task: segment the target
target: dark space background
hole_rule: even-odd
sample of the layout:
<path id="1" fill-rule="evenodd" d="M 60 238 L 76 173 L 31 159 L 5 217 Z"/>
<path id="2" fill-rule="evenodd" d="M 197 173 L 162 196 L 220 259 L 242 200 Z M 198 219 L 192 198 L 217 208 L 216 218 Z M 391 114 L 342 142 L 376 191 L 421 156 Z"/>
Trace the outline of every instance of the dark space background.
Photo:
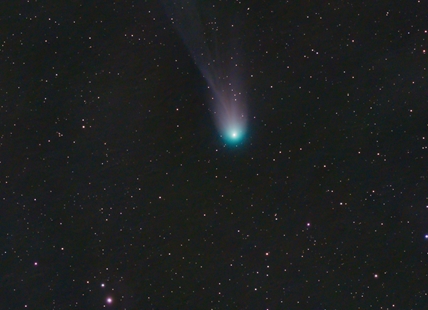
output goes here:
<path id="1" fill-rule="evenodd" d="M 428 80 L 428 5 L 426 1 L 206 1 L 219 24 L 239 16 L 238 37 L 219 40 L 238 40 L 246 63 L 242 79 L 245 84 L 250 114 L 247 137 L 238 145 L 225 145 L 214 125 L 207 104 L 207 85 L 159 1 L 29 1 L 3 1 L 0 5 L 0 308 L 6 309 L 428 309 Z"/>

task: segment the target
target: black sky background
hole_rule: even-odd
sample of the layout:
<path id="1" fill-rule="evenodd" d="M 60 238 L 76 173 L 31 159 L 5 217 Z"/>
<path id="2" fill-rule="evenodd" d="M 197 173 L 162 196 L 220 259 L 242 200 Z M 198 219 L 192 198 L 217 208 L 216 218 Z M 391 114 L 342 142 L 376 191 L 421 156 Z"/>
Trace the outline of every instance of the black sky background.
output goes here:
<path id="1" fill-rule="evenodd" d="M 242 78 L 246 86 L 250 116 L 247 137 L 238 145 L 224 145 L 210 116 L 206 83 L 164 11 L 162 4 L 156 1 L 8 1 L 1 3 L 0 85 L 0 231 L 1 235 L 0 296 L 4 309 L 348 309 L 428 309 L 427 152 L 428 148 L 427 67 L 428 7 L 425 1 L 327 1 L 203 1 L 204 17 L 216 17 L 219 24 L 239 17 L 237 37 L 220 37 L 220 41 L 236 40 L 240 43 L 245 65 Z"/>

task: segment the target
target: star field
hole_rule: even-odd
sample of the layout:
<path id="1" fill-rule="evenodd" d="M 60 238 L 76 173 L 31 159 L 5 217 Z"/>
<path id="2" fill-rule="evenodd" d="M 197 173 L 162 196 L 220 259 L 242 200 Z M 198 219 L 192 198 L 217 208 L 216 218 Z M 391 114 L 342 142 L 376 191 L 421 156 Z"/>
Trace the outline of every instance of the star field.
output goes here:
<path id="1" fill-rule="evenodd" d="M 204 43 L 229 56 L 211 64 L 218 69 L 230 63 L 239 67 L 239 88 L 247 106 L 245 128 L 231 128 L 219 133 L 209 82 L 200 68 L 202 62 L 189 49 L 160 1 L 77 1 L 69 2 L 31 0 L 7 3 L 1 13 L 0 66 L 2 77 L 0 85 L 0 260 L 1 309 L 428 309 L 428 82 L 428 43 L 427 2 L 415 0 L 394 2 L 388 1 L 203 1 L 199 6 Z M 231 47 L 229 29 L 234 28 L 232 40 L 239 48 Z M 215 77 L 211 70 L 212 77 L 228 81 L 229 76 Z"/>

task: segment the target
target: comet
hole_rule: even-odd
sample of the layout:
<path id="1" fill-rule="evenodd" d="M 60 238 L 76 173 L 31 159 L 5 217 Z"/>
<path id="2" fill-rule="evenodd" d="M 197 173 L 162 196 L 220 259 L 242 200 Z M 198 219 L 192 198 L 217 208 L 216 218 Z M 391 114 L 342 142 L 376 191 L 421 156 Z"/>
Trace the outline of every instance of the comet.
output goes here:
<path id="1" fill-rule="evenodd" d="M 207 83 L 210 110 L 215 124 L 221 138 L 228 144 L 236 144 L 242 142 L 246 135 L 248 114 L 244 86 L 242 82 L 242 60 L 237 43 L 239 39 L 235 34 L 236 28 L 232 22 L 220 27 L 217 20 L 225 20 L 222 16 L 209 15 L 212 8 L 204 8 L 199 10 L 197 6 L 205 2 L 193 0 L 164 0 L 163 4 L 167 14 L 190 53 L 196 65 Z"/>

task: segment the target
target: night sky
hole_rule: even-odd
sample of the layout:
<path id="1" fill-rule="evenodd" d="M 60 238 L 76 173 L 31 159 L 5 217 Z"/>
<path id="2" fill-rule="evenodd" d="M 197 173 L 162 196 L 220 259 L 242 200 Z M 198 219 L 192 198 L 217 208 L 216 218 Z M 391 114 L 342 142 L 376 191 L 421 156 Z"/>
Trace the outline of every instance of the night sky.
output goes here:
<path id="1" fill-rule="evenodd" d="M 0 309 L 401 309 L 428 309 L 428 4 L 426 0 L 386 1 L 321 1 L 191 0 L 182 10 L 193 21 L 200 17 L 200 25 L 181 32 L 166 11 L 174 5 L 174 0 L 96 1 L 11 0 L 0 3 Z M 204 70 L 199 48 L 213 51 L 215 72 L 227 75 L 230 64 L 238 69 L 232 80 L 242 86 L 246 121 L 245 134 L 237 141 L 226 140 L 216 122 L 218 101 L 214 100 L 211 86 Z M 195 40 L 195 33 L 203 33 L 203 40 Z"/>

